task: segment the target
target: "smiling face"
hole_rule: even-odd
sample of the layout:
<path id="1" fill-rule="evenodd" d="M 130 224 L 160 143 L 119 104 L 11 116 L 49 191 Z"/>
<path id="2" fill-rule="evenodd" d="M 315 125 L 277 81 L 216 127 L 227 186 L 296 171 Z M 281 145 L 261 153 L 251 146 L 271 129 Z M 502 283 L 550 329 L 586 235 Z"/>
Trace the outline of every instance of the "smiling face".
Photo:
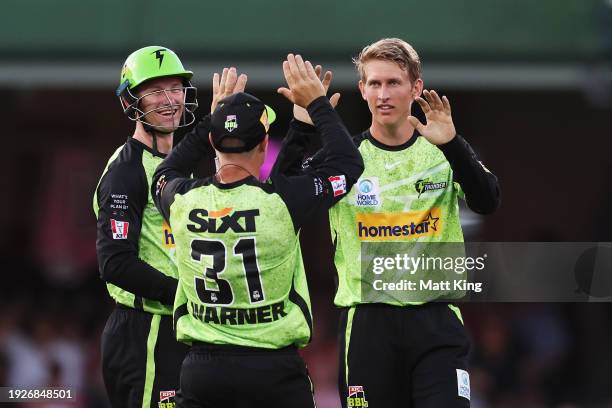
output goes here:
<path id="1" fill-rule="evenodd" d="M 178 77 L 166 77 L 150 80 L 138 87 L 137 94 L 140 99 L 139 108 L 143 113 L 138 119 L 149 124 L 154 127 L 157 131 L 164 133 L 172 133 L 179 127 L 185 108 L 185 91 L 183 85 L 182 79 Z"/>
<path id="2" fill-rule="evenodd" d="M 420 95 L 424 84 L 420 78 L 412 82 L 407 71 L 395 62 L 377 59 L 371 59 L 364 64 L 364 78 L 358 83 L 363 98 L 367 103 L 372 115 L 373 122 L 385 127 L 399 127 L 405 122 L 410 114 L 411 106 L 416 96 Z"/>

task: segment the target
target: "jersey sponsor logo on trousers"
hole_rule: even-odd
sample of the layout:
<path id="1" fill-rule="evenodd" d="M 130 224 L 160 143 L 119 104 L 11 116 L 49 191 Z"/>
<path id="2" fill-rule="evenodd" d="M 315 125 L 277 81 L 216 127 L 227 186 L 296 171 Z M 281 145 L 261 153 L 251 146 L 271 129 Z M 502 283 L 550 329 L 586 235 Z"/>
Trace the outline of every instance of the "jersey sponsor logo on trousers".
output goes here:
<path id="1" fill-rule="evenodd" d="M 358 238 L 364 241 L 396 241 L 409 240 L 422 237 L 430 237 L 437 236 L 441 233 L 443 225 L 439 208 L 435 207 L 428 211 L 420 211 L 401 213 L 358 213 L 356 216 L 357 225 L 356 223 Z"/>
<path id="2" fill-rule="evenodd" d="M 206 306 L 190 302 L 191 308 L 190 312 L 193 317 L 205 323 L 232 325 L 243 325 L 250 324 L 267 323 L 275 321 L 287 315 L 284 308 L 284 302 L 282 302 L 256 308 L 242 309 L 222 307 Z"/>
<path id="3" fill-rule="evenodd" d="M 368 407 L 368 401 L 366 400 L 365 393 L 363 386 L 348 386 L 347 407 Z"/>
<path id="4" fill-rule="evenodd" d="M 121 239 L 127 239 L 128 235 L 129 226 L 129 222 L 125 221 L 119 221 L 114 219 L 110 219 L 111 225 L 112 236 L 114 240 Z"/>
<path id="5" fill-rule="evenodd" d="M 218 211 L 209 211 L 205 209 L 192 209 L 189 214 L 189 219 L 194 224 L 188 224 L 187 229 L 192 232 L 226 233 L 229 229 L 237 233 L 252 232 L 256 232 L 256 217 L 259 216 L 259 209 L 255 209 L 235 211 L 233 208 L 225 208 Z"/>

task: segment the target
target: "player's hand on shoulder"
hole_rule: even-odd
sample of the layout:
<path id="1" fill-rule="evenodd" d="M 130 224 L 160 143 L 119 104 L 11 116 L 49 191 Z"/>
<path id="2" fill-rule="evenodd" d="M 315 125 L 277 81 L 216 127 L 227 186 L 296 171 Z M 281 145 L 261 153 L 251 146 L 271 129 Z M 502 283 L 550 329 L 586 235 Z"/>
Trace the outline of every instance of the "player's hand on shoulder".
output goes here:
<path id="1" fill-rule="evenodd" d="M 435 90 L 424 90 L 423 94 L 425 98 L 418 96 L 415 99 L 425 114 L 427 124 L 421 123 L 416 117 L 412 116 L 408 117 L 409 122 L 414 126 L 417 131 L 431 143 L 435 145 L 441 145 L 449 142 L 455 137 L 456 133 L 455 127 L 452 120 L 450 103 L 446 96 L 439 97 Z"/>
<path id="2" fill-rule="evenodd" d="M 294 103 L 293 108 L 293 114 L 295 119 L 308 124 L 313 125 L 312 119 L 310 117 L 306 109 Z M 331 82 L 333 76 L 332 71 L 327 70 L 325 73 L 321 81 L 327 95 Z M 334 93 L 330 98 L 330 104 L 335 108 L 338 104 L 340 97 L 340 93 Z M 322 69 L 322 65 L 315 65 L 315 72 L 317 77 L 321 78 Z"/>
<path id="3" fill-rule="evenodd" d="M 211 114 L 215 110 L 220 100 L 236 93 L 244 92 L 247 81 L 247 75 L 243 73 L 239 75 L 235 67 L 229 67 L 231 68 L 224 67 L 220 76 L 217 72 L 213 74 L 213 96 L 211 106 Z"/>
<path id="4" fill-rule="evenodd" d="M 293 103 L 305 108 L 316 99 L 327 94 L 322 83 L 310 61 L 304 61 L 301 55 L 288 54 L 287 58 L 283 63 L 283 72 L 289 88 L 282 87 L 278 89 L 278 93 L 283 95 Z"/>

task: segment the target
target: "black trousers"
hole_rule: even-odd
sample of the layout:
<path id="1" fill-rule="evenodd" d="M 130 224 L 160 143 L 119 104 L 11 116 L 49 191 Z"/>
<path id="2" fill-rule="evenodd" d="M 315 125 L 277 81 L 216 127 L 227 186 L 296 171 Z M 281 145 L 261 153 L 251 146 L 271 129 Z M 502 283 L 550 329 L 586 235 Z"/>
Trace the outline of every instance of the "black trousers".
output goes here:
<path id="1" fill-rule="evenodd" d="M 294 346 L 276 350 L 271 350 L 228 345 L 217 345 L 198 343 L 191 348 L 182 365 L 180 387 L 177 397 L 177 408 L 242 408 L 246 407 L 287 408 L 315 408 L 313 389 L 306 366 Z"/>
<path id="2" fill-rule="evenodd" d="M 458 309 L 444 303 L 429 303 L 424 305 L 402 307 L 380 304 L 365 304 L 343 309 L 341 313 L 339 343 L 339 385 L 340 399 L 343 407 L 387 408 L 392 407 L 412 408 L 469 407 L 469 375 L 467 371 L 467 358 L 470 346 Z"/>
<path id="3" fill-rule="evenodd" d="M 175 408 L 175 392 L 179 389 L 180 367 L 189 346 L 176 341 L 172 325 L 172 317 L 156 315 L 142 311 L 118 305 L 109 317 L 102 335 L 102 362 L 103 376 L 108 396 L 113 408 L 139 408 L 143 407 L 160 408 Z"/>

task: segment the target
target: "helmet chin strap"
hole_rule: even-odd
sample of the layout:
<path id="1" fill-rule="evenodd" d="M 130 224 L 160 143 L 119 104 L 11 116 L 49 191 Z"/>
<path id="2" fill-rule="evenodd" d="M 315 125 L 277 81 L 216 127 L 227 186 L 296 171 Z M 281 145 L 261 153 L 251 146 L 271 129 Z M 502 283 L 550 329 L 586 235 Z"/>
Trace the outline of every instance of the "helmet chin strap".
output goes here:
<path id="1" fill-rule="evenodd" d="M 173 132 L 164 133 L 166 132 L 160 132 L 158 131 L 152 126 L 141 122 L 145 131 L 152 136 L 152 149 L 154 154 L 158 155 L 161 153 L 158 151 L 157 142 L 157 134 L 160 133 L 169 134 Z"/>
<path id="2" fill-rule="evenodd" d="M 142 121 L 139 122 L 142 124 L 144 130 L 152 137 L 152 149 L 154 154 L 159 155 L 160 153 L 158 149 L 157 142 L 157 135 L 160 134 L 166 134 L 164 135 L 175 133 L 173 132 L 163 132 L 158 130 L 153 126 L 149 124 Z"/>

